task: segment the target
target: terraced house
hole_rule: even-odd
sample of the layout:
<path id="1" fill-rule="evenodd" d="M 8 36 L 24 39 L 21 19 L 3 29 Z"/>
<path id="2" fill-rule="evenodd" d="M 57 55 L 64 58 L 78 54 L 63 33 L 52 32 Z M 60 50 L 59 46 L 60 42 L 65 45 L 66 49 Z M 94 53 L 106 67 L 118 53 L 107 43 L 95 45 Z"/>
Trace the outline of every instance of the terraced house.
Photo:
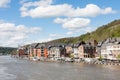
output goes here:
<path id="1" fill-rule="evenodd" d="M 66 50 L 64 45 L 62 44 L 53 44 L 55 45 L 51 45 L 49 48 L 49 59 L 53 60 L 57 60 L 62 58 L 60 57 L 66 57 Z"/>
<path id="2" fill-rule="evenodd" d="M 27 47 L 27 51 L 26 51 L 29 56 L 30 59 L 36 59 L 40 60 L 45 59 L 56 60 L 67 57 L 72 57 L 69 55 L 73 54 L 73 58 L 76 59 L 90 58 L 94 58 L 95 56 L 95 54 L 96 48 L 90 44 L 86 44 L 86 43 L 82 41 L 82 42 L 76 44 L 66 45 L 60 43 L 48 44 L 50 45 L 43 43 L 36 43 L 32 44 Z"/>
<path id="3" fill-rule="evenodd" d="M 78 48 L 78 52 L 79 58 L 95 58 L 96 50 L 96 48 L 90 44 L 81 44 Z"/>
<path id="4" fill-rule="evenodd" d="M 48 56 L 48 51 L 46 50 L 48 50 L 45 44 L 37 43 L 33 43 L 35 44 L 31 44 L 29 47 L 29 52 L 28 50 L 29 54 L 29 57 L 32 58 L 37 58 L 38 59 L 43 58 L 47 58 Z"/>
<path id="5" fill-rule="evenodd" d="M 120 54 L 120 38 L 109 38 L 105 40 L 104 41 L 101 47 L 101 55 L 103 59 L 113 60 L 117 60 L 117 59 Z"/>

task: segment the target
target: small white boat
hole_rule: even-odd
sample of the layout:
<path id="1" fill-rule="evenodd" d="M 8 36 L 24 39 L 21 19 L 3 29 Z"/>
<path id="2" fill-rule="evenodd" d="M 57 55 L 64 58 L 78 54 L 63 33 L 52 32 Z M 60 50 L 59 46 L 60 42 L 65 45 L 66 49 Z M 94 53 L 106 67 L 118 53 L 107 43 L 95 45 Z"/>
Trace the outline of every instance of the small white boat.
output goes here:
<path id="1" fill-rule="evenodd" d="M 37 57 L 33 57 L 33 61 L 38 61 L 38 58 Z"/>

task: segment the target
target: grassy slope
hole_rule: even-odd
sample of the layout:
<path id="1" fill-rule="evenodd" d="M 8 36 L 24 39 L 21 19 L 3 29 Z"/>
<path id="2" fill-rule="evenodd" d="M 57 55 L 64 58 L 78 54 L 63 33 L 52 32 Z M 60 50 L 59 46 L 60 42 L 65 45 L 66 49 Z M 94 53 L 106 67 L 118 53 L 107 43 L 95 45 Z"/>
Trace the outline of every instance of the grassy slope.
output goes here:
<path id="1" fill-rule="evenodd" d="M 94 31 L 90 33 L 87 33 L 77 37 L 63 38 L 51 41 L 50 40 L 50 44 L 52 41 L 52 43 L 56 42 L 63 43 L 75 43 L 82 40 L 84 41 L 88 41 L 95 40 L 100 41 L 107 38 L 112 37 L 120 37 L 120 20 L 116 20 L 112 22 L 107 24 L 108 25 L 104 25 L 100 27 Z"/>

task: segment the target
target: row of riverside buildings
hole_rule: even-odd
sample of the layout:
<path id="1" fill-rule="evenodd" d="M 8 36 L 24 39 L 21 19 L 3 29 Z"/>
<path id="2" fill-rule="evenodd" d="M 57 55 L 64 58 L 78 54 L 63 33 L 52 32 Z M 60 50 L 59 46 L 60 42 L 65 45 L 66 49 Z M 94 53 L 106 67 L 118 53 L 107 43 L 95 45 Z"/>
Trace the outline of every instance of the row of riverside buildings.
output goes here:
<path id="1" fill-rule="evenodd" d="M 102 57 L 104 59 L 114 60 L 118 60 L 118 58 L 120 55 L 120 38 L 109 38 L 107 39 L 106 39 L 102 41 L 98 42 L 95 39 L 92 43 L 92 40 L 91 42 L 87 42 L 81 41 L 75 44 L 70 44 L 54 43 L 34 43 L 26 46 L 22 46 L 18 48 L 18 53 L 19 57 L 23 57 L 26 56 L 30 59 L 37 58 L 39 60 L 45 59 L 54 60 L 58 60 L 64 58 L 64 59 L 67 58 L 73 59 L 80 60 L 88 58 L 98 58 Z"/>

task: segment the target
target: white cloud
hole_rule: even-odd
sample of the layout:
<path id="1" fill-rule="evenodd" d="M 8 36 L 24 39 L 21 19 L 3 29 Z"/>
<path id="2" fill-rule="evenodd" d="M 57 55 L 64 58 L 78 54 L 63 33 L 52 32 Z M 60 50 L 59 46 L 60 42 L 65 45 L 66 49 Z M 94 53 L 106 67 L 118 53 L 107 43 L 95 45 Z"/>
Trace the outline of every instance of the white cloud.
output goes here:
<path id="1" fill-rule="evenodd" d="M 3 7 L 7 7 L 7 4 L 11 2 L 11 0 L 0 0 L 0 8 Z"/>
<path id="2" fill-rule="evenodd" d="M 24 17 L 28 16 L 34 18 L 50 17 L 65 17 L 64 19 L 60 18 L 57 18 L 53 21 L 58 24 L 62 24 L 62 27 L 65 29 L 72 30 L 73 32 L 69 31 L 65 34 L 73 34 L 75 32 L 78 32 L 82 30 L 84 31 L 86 31 L 81 28 L 89 26 L 90 22 L 90 19 L 86 18 L 79 18 L 82 17 L 92 17 L 103 14 L 105 15 L 106 14 L 114 13 L 115 11 L 110 7 L 102 8 L 94 4 L 88 4 L 83 8 L 82 6 L 82 8 L 78 6 L 77 8 L 76 8 L 71 5 L 66 3 L 62 4 L 53 4 L 53 0 L 37 0 L 39 1 L 29 2 L 28 1 L 23 3 L 22 2 L 22 7 L 20 9 L 22 18 L 23 17 Z M 55 36 L 57 35 L 53 35 L 51 36 Z"/>
<path id="3" fill-rule="evenodd" d="M 94 30 L 90 27 L 90 21 L 91 23 L 90 19 L 86 18 L 57 18 L 53 21 L 58 24 L 62 24 L 62 26 L 63 28 L 68 30 L 69 31 L 65 34 L 70 35 L 72 35 L 78 33 L 82 31 L 86 32 L 90 32 Z"/>
<path id="4" fill-rule="evenodd" d="M 86 18 L 67 18 L 63 19 L 61 18 L 57 18 L 53 21 L 56 23 L 58 23 L 62 24 L 62 27 L 68 29 L 68 30 L 72 30 L 81 29 L 83 27 L 85 27 L 89 25 L 90 24 L 90 20 Z"/>
<path id="5" fill-rule="evenodd" d="M 14 47 L 18 45 L 19 44 L 25 43 L 23 42 L 33 34 L 37 33 L 42 30 L 40 29 L 42 28 L 36 27 L 32 27 L 32 28 L 24 26 L 25 25 L 15 25 L 14 23 L 10 23 L 2 22 L 0 24 L 0 46 L 12 46 L 10 47 L 14 46 Z"/>
<path id="6" fill-rule="evenodd" d="M 58 33 L 54 34 L 56 33 L 52 34 L 49 34 L 49 37 L 44 41 L 48 40 L 46 41 L 49 41 L 61 38 L 65 38 L 66 36 L 67 35 L 56 34 Z"/>
<path id="7" fill-rule="evenodd" d="M 26 2 L 31 1 L 29 0 L 19 0 L 20 2 L 20 4 L 24 4 Z"/>
<path id="8" fill-rule="evenodd" d="M 61 17 L 59 16 L 72 17 L 83 17 L 83 16 L 85 17 L 90 16 L 88 17 L 95 16 L 96 16 L 100 14 L 107 14 L 115 12 L 116 11 L 113 11 L 111 7 L 108 7 L 103 9 L 98 6 L 94 4 L 87 4 L 86 7 L 82 8 L 79 7 L 75 8 L 71 5 L 69 4 L 51 4 L 54 2 L 51 0 L 38 0 L 40 1 L 30 2 L 23 3 L 22 7 L 20 9 L 22 17 L 29 16 L 34 18 L 47 17 L 57 17 L 55 16 L 59 17 L 57 16 Z"/>
<path id="9" fill-rule="evenodd" d="M 74 30 L 70 30 L 65 34 L 69 35 L 78 34 L 80 32 L 84 33 L 82 32 L 86 33 L 94 31 L 96 29 L 93 27 L 82 27 L 79 29 Z"/>
<path id="10" fill-rule="evenodd" d="M 47 39 L 48 41 L 60 38 L 63 38 L 65 36 L 58 34 L 54 34 L 56 33 L 52 34 L 49 34 L 49 38 Z"/>
<path id="11" fill-rule="evenodd" d="M 86 32 L 91 32 L 95 30 L 95 28 L 91 27 L 87 27 L 82 30 Z"/>
<path id="12" fill-rule="evenodd" d="M 49 38 L 51 37 L 47 38 L 44 38 L 36 40 L 34 40 L 26 42 L 26 44 L 36 43 L 40 43 L 47 42 L 55 39 L 53 38 Z"/>
<path id="13" fill-rule="evenodd" d="M 57 34 L 51 34 L 48 36 L 53 37 L 61 37 L 61 35 Z"/>
<path id="14" fill-rule="evenodd" d="M 65 34 L 71 35 L 75 33 L 72 32 L 68 32 Z"/>

